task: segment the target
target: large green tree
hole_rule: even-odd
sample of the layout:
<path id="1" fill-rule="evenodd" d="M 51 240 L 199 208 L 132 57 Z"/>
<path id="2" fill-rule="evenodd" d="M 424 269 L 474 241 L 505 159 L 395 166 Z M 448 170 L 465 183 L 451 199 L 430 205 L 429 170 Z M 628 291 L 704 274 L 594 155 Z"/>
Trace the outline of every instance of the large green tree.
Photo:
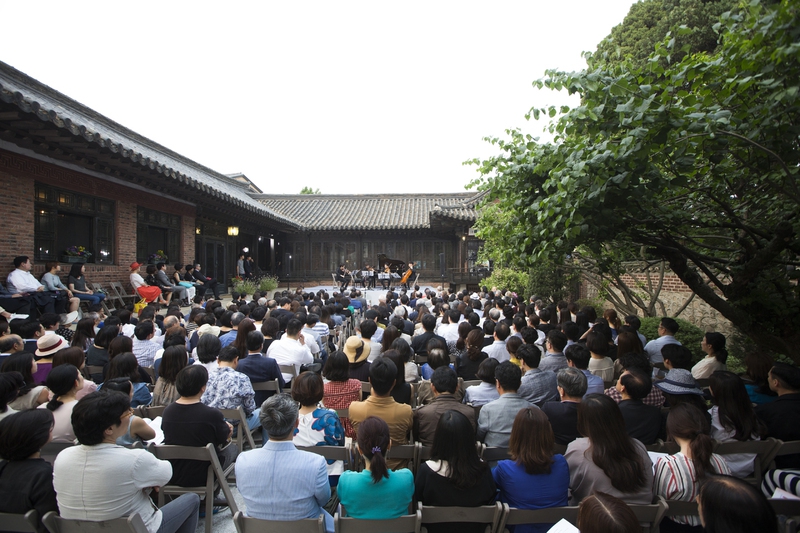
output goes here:
<path id="1" fill-rule="evenodd" d="M 643 248 L 649 257 L 662 259 L 700 297 L 758 343 L 800 361 L 800 299 L 795 268 L 800 265 L 800 232 L 798 170 L 800 163 L 800 24 L 797 1 L 765 6 L 755 0 L 738 10 L 723 15 L 718 25 L 721 43 L 715 54 L 689 54 L 675 62 L 675 36 L 660 44 L 645 66 L 628 61 L 594 63 L 588 70 L 572 73 L 551 71 L 535 85 L 580 95 L 579 107 L 532 109 L 530 115 L 555 117 L 549 127 L 555 140 L 546 143 L 515 130 L 506 137 L 489 139 L 501 150 L 497 156 L 479 162 L 481 187 L 492 191 L 489 197 L 504 212 L 506 243 L 512 253 L 551 259 L 576 246 L 602 258 L 604 251 Z"/>

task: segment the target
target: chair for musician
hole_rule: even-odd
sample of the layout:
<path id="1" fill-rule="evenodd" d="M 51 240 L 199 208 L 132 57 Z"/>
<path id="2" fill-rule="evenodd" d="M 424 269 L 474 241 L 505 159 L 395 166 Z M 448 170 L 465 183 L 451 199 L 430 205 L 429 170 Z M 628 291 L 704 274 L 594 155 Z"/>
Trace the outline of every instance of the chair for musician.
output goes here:
<path id="1" fill-rule="evenodd" d="M 489 505 L 476 507 L 453 507 L 425 506 L 418 502 L 418 507 L 422 514 L 422 532 L 426 533 L 425 524 L 456 523 L 471 523 L 486 524 L 487 526 L 485 533 L 497 533 L 505 511 L 502 503 L 497 502 L 493 505 Z"/>
<path id="2" fill-rule="evenodd" d="M 280 521 L 264 520 L 245 516 L 240 510 L 234 514 L 234 524 L 238 533 L 325 533 L 325 523 L 323 514 L 316 518 L 309 518 L 300 520 L 284 521 Z"/>
<path id="3" fill-rule="evenodd" d="M 99 521 L 92 521 L 62 518 L 54 511 L 50 511 L 43 518 L 42 522 L 50 533 L 106 533 L 110 532 L 119 533 L 125 532 L 134 533 L 149 533 L 141 517 L 138 513 L 130 516 L 111 520 Z"/>
<path id="4" fill-rule="evenodd" d="M 39 517 L 37 511 L 33 509 L 24 514 L 0 513 L 0 523 L 3 531 L 25 533 L 38 533 Z"/>
<path id="5" fill-rule="evenodd" d="M 334 517 L 334 524 L 336 533 L 420 533 L 421 529 L 421 511 L 417 510 L 414 514 L 406 515 L 395 519 L 381 520 L 366 520 L 356 519 L 338 514 Z"/>
<path id="6" fill-rule="evenodd" d="M 165 495 L 179 495 L 192 493 L 197 494 L 205 499 L 205 510 L 206 514 L 205 533 L 212 533 L 212 523 L 214 495 L 217 490 L 221 489 L 233 514 L 238 511 L 238 507 L 228 484 L 227 477 L 234 469 L 235 463 L 231 464 L 227 469 L 223 470 L 218 458 L 215 446 L 210 443 L 203 447 L 168 445 L 148 445 L 147 450 L 160 460 L 190 460 L 208 462 L 206 481 L 205 486 L 187 487 L 168 484 L 159 488 L 158 503 L 159 508 L 165 506 Z"/>

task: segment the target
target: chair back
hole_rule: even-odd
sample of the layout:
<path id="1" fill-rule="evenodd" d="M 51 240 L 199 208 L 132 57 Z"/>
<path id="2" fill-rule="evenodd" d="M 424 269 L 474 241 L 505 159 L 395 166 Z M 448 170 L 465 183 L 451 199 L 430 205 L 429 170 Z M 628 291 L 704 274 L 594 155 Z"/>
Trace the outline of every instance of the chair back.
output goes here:
<path id="1" fill-rule="evenodd" d="M 575 525 L 577 522 L 578 510 L 578 506 L 544 508 L 535 510 L 510 508 L 507 504 L 503 504 L 504 511 L 498 531 L 503 533 L 508 531 L 507 526 L 527 524 L 556 524 L 559 520 L 564 519 Z"/>
<path id="2" fill-rule="evenodd" d="M 679 516 L 699 516 L 697 502 L 695 501 L 665 500 L 668 507 L 664 516 L 668 517 Z"/>
<path id="3" fill-rule="evenodd" d="M 254 391 L 273 391 L 278 393 L 282 392 L 279 381 L 276 377 L 275 379 L 267 381 L 251 382 L 252 387 Z"/>
<path id="4" fill-rule="evenodd" d="M 157 380 L 156 372 L 154 368 L 152 367 L 141 367 L 148 375 L 152 381 L 153 384 L 155 384 Z"/>
<path id="5" fill-rule="evenodd" d="M 293 364 L 290 364 L 286 365 L 279 365 L 279 368 L 282 374 L 288 374 L 292 376 L 292 378 L 296 377 L 298 375 L 296 366 Z"/>
<path id="6" fill-rule="evenodd" d="M 649 531 L 649 533 L 659 533 L 659 526 L 668 508 L 666 501 L 660 495 L 655 503 L 647 505 L 629 505 L 629 507 L 634 513 L 639 521 L 648 525 L 648 527 L 643 527 L 643 531 Z"/>
<path id="7" fill-rule="evenodd" d="M 100 521 L 92 521 L 73 519 L 66 519 L 62 518 L 54 511 L 50 511 L 43 518 L 43 522 L 45 526 L 50 533 L 106 533 L 110 532 L 149 533 L 141 517 L 138 513 L 133 515 L 112 520 Z"/>
<path id="8" fill-rule="evenodd" d="M 388 450 L 385 458 L 388 460 L 393 459 L 409 460 L 409 468 L 412 472 L 416 473 L 417 457 L 422 444 L 418 443 L 410 444 L 393 446 Z"/>
<path id="9" fill-rule="evenodd" d="M 62 451 L 66 449 L 75 445 L 73 442 L 49 442 L 43 446 L 40 452 L 41 458 L 50 463 L 53 464 L 57 455 Z"/>
<path id="10" fill-rule="evenodd" d="M 763 478 L 763 474 L 773 460 L 777 452 L 781 446 L 782 442 L 774 438 L 758 441 L 732 441 L 717 443 L 714 452 L 720 455 L 739 454 L 748 453 L 756 455 L 753 464 L 753 474 L 743 479 L 755 486 L 760 487 Z"/>
<path id="11" fill-rule="evenodd" d="M 141 418 L 147 418 L 152 420 L 160 416 L 162 416 L 166 406 L 141 406 Z"/>
<path id="12" fill-rule="evenodd" d="M 800 440 L 795 441 L 781 441 L 780 445 L 777 449 L 773 458 L 773 462 L 770 464 L 770 468 L 773 469 L 777 468 L 774 459 L 778 457 L 789 455 L 793 455 L 800 454 Z"/>
<path id="13" fill-rule="evenodd" d="M 25 533 L 38 533 L 39 517 L 37 511 L 33 509 L 24 514 L 0 513 L 0 523 L 2 526 L 3 531 Z"/>
<path id="14" fill-rule="evenodd" d="M 238 533 L 325 533 L 325 528 L 324 515 L 320 515 L 319 517 L 288 521 L 278 521 L 264 520 L 245 516 L 241 511 L 235 513 L 234 518 L 234 524 Z"/>
<path id="15" fill-rule="evenodd" d="M 342 446 L 296 446 L 297 450 L 305 451 L 319 455 L 323 457 L 327 460 L 340 461 L 344 463 L 344 470 L 354 470 L 354 456 L 353 443 Z"/>
<path id="16" fill-rule="evenodd" d="M 365 394 L 371 394 L 371 385 L 369 381 L 362 381 L 361 383 L 362 395 Z"/>
<path id="17" fill-rule="evenodd" d="M 502 518 L 504 514 L 504 508 L 502 503 L 497 502 L 493 505 L 475 507 L 447 507 L 423 506 L 420 502 L 419 507 L 422 514 L 422 531 L 425 532 L 425 524 L 450 523 L 472 523 L 487 524 L 486 530 L 490 533 L 496 533 L 499 527 Z"/>
<path id="18" fill-rule="evenodd" d="M 338 514 L 334 517 L 335 529 L 336 533 L 420 533 L 421 529 L 421 511 L 417 510 L 416 514 L 406 515 L 395 519 L 385 520 L 362 520 L 349 517 L 343 517 Z"/>
<path id="19" fill-rule="evenodd" d="M 464 389 L 465 388 L 472 386 L 476 386 L 483 382 L 482 381 L 477 379 L 475 380 L 467 380 L 463 382 Z"/>
<path id="20" fill-rule="evenodd" d="M 98 365 L 86 365 L 85 369 L 89 376 L 98 374 L 101 375 L 103 374 L 103 368 L 105 367 Z"/>
<path id="21" fill-rule="evenodd" d="M 509 451 L 507 447 L 486 447 L 483 449 L 482 460 L 489 462 L 494 462 L 507 459 L 510 459 Z"/>
<path id="22" fill-rule="evenodd" d="M 242 406 L 235 409 L 217 409 L 222 413 L 224 418 L 238 422 L 238 426 L 236 429 L 236 440 L 239 451 L 244 451 L 244 443 L 245 438 L 251 449 L 255 449 L 256 446 L 248 426 L 247 418 Z"/>

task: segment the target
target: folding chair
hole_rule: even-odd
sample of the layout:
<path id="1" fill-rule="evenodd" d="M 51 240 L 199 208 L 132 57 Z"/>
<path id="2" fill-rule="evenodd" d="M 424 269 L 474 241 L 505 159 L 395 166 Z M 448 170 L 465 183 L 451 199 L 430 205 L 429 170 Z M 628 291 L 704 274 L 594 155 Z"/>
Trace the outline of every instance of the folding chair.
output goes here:
<path id="1" fill-rule="evenodd" d="M 245 516 L 241 511 L 235 513 L 234 518 L 234 524 L 238 533 L 325 533 L 325 524 L 324 517 L 322 514 L 317 518 L 309 518 L 300 520 L 284 521 L 280 521 L 264 520 Z"/>
<path id="2" fill-rule="evenodd" d="M 33 509 L 24 514 L 0 513 L 0 522 L 4 531 L 24 533 L 38 533 L 39 517 L 37 511 L 33 510 Z"/>
<path id="3" fill-rule="evenodd" d="M 344 516 L 337 514 L 334 518 L 334 524 L 336 533 L 420 533 L 421 529 L 421 511 L 417 510 L 415 514 L 406 515 L 395 519 L 387 520 L 362 520 Z"/>
<path id="4" fill-rule="evenodd" d="M 106 533 L 110 531 L 116 532 L 145 533 L 149 533 L 141 517 L 138 513 L 133 515 L 112 520 L 100 521 L 92 521 L 73 519 L 66 519 L 62 518 L 54 511 L 50 511 L 44 516 L 42 521 L 47 529 L 50 533 Z"/>
<path id="5" fill-rule="evenodd" d="M 279 381 L 276 377 L 275 379 L 267 381 L 254 382 L 250 381 L 254 391 L 272 391 L 278 393 L 282 392 Z M 295 365 L 290 365 L 293 367 Z"/>
<path id="6" fill-rule="evenodd" d="M 668 507 L 664 515 L 665 517 L 688 516 L 699 516 L 698 507 L 696 501 L 666 500 L 666 503 Z"/>
<path id="7" fill-rule="evenodd" d="M 366 393 L 368 395 L 371 394 L 371 386 L 370 382 L 366 381 L 362 381 L 361 383 L 362 393 L 362 399 Z"/>
<path id="8" fill-rule="evenodd" d="M 102 376 L 104 367 L 97 365 L 85 365 L 85 371 L 88 375 L 90 380 L 92 375 L 97 375 Z"/>
<path id="9" fill-rule="evenodd" d="M 482 459 L 487 462 L 494 462 L 507 459 L 510 459 L 509 452 L 507 447 L 484 447 L 482 454 Z"/>
<path id="10" fill-rule="evenodd" d="M 424 506 L 419 502 L 418 507 L 422 514 L 422 533 L 428 533 L 425 524 L 456 523 L 478 523 L 487 525 L 485 533 L 497 533 L 501 520 L 504 515 L 504 508 L 502 503 L 497 502 L 493 505 L 489 505 L 477 507 L 450 507 Z"/>
<path id="11" fill-rule="evenodd" d="M 221 488 L 230 508 L 232 513 L 238 512 L 238 508 L 226 479 L 227 475 L 234 469 L 235 461 L 224 472 L 219 462 L 215 446 L 210 443 L 203 447 L 168 445 L 155 445 L 151 443 L 146 449 L 160 460 L 191 460 L 209 462 L 207 470 L 206 484 L 204 486 L 186 487 L 168 484 L 160 488 L 158 494 L 158 508 L 165 506 L 165 496 L 169 494 L 174 495 L 193 493 L 205 498 L 205 533 L 211 533 L 212 529 L 213 506 L 214 494 L 217 488 Z"/>
<path id="12" fill-rule="evenodd" d="M 783 531 L 786 533 L 795 533 L 797 529 L 797 524 L 800 519 L 800 501 L 796 500 L 782 499 L 769 499 L 768 501 L 777 515 L 786 517 Z M 780 518 L 779 520 L 779 529 L 780 527 Z"/>
<path id="13" fill-rule="evenodd" d="M 104 310 L 109 311 L 117 310 L 117 306 L 112 303 L 115 302 L 119 302 L 120 307 L 124 307 L 124 301 L 120 298 L 112 291 L 107 289 L 103 287 L 101 283 L 91 283 L 87 282 L 86 285 L 96 292 L 99 291 L 104 293 L 106 297 L 103 301 L 104 306 Z M 105 305 L 110 304 L 112 305 Z"/>
<path id="14" fill-rule="evenodd" d="M 153 420 L 159 416 L 162 416 L 166 406 L 141 406 L 136 409 L 139 409 L 141 413 L 140 418 L 147 418 Z"/>
<path id="15" fill-rule="evenodd" d="M 255 449 L 256 447 L 250 430 L 248 425 L 247 418 L 243 409 L 240 405 L 237 409 L 217 409 L 222 413 L 224 418 L 238 422 L 236 430 L 236 440 L 237 446 L 240 452 L 244 451 L 244 434 L 251 449 Z"/>
<path id="16" fill-rule="evenodd" d="M 780 445 L 777 449 L 773 458 L 773 460 L 769 467 L 771 469 L 778 468 L 774 461 L 779 457 L 790 455 L 800 454 L 800 440 L 796 441 L 789 441 L 783 442 L 782 440 Z"/>
<path id="17" fill-rule="evenodd" d="M 657 497 L 655 503 L 647 505 L 629 505 L 629 508 L 633 511 L 637 518 L 642 523 L 649 524 L 648 528 L 643 526 L 643 531 L 647 531 L 650 533 L 659 533 L 659 526 L 667 510 L 667 504 L 663 497 Z"/>
<path id="18" fill-rule="evenodd" d="M 466 388 L 472 386 L 476 386 L 483 382 L 480 380 L 468 380 L 463 382 L 463 386 Z"/>
<path id="19" fill-rule="evenodd" d="M 355 470 L 355 454 L 352 445 L 345 444 L 344 446 L 295 446 L 299 450 L 305 451 L 322 456 L 327 460 L 342 461 L 344 470 Z"/>
<path id="20" fill-rule="evenodd" d="M 574 525 L 577 523 L 578 506 L 560 507 L 556 507 L 532 510 L 524 509 L 509 508 L 508 504 L 503 504 L 504 508 L 504 512 L 497 532 L 504 533 L 508 532 L 507 526 L 511 526 L 527 524 L 556 524 L 560 519 L 565 519 Z"/>
<path id="21" fill-rule="evenodd" d="M 398 445 L 393 445 L 388 451 L 386 455 L 386 460 L 409 460 L 409 468 L 414 474 L 416 471 L 417 455 L 421 446 L 420 443 L 412 443 L 414 444 Z"/>
<path id="22" fill-rule="evenodd" d="M 282 392 L 291 393 L 291 387 L 290 382 L 298 375 L 297 368 L 294 364 L 289 364 L 287 365 L 279 365 L 279 368 L 282 374 L 286 374 L 290 375 L 290 379 L 286 380 L 286 384 Z"/>
<path id="23" fill-rule="evenodd" d="M 132 303 L 140 299 L 138 295 L 134 293 L 133 295 L 128 294 L 125 289 L 123 285 L 119 282 L 110 282 L 110 286 L 116 295 L 116 297 L 122 302 L 123 308 L 126 304 L 126 300 L 130 299 Z"/>
<path id="24" fill-rule="evenodd" d="M 720 455 L 741 454 L 756 454 L 753 464 L 754 472 L 743 480 L 755 486 L 760 488 L 764 472 L 772 461 L 781 446 L 782 442 L 774 438 L 771 438 L 759 441 L 731 441 L 718 443 L 715 447 L 714 452 Z"/>

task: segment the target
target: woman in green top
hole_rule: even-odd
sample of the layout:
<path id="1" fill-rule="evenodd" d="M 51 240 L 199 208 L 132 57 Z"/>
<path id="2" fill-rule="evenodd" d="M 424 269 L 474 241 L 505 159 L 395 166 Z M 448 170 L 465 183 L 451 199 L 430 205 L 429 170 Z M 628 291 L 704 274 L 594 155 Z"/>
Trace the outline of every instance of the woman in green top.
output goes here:
<path id="1" fill-rule="evenodd" d="M 404 468 L 396 471 L 389 471 L 386 464 L 385 456 L 391 446 L 388 424 L 377 417 L 369 417 L 359 424 L 357 435 L 357 448 L 366 465 L 362 472 L 347 471 L 342 473 L 337 489 L 337 493 L 348 516 L 360 519 L 393 519 L 408 514 L 414 490 L 414 478 L 410 470 Z"/>

